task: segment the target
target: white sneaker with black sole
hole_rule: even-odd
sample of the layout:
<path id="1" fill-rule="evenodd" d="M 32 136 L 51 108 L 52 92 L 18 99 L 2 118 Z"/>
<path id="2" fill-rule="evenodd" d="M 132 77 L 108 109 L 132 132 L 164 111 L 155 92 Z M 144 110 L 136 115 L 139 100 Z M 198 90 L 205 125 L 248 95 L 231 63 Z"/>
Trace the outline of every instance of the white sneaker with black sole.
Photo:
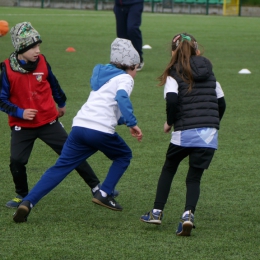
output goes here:
<path id="1" fill-rule="evenodd" d="M 144 66 L 144 62 L 142 62 L 138 65 L 137 70 L 137 71 L 141 71 Z"/>

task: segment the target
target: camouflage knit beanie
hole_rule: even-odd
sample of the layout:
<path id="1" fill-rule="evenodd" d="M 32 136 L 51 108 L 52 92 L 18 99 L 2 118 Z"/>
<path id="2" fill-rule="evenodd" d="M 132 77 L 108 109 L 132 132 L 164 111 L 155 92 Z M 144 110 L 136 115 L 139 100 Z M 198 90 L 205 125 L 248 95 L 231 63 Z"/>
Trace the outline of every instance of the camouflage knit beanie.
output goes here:
<path id="1" fill-rule="evenodd" d="M 110 62 L 122 64 L 130 66 L 139 64 L 140 62 L 140 57 L 138 53 L 134 47 L 133 46 L 131 41 L 126 39 L 118 38 L 117 38 L 112 42 L 111 47 Z"/>
<path id="2" fill-rule="evenodd" d="M 24 22 L 16 24 L 14 27 L 12 27 L 10 31 L 12 43 L 15 49 L 18 54 L 21 54 L 29 50 L 29 49 L 42 42 L 40 35 L 32 26 L 30 22 Z"/>

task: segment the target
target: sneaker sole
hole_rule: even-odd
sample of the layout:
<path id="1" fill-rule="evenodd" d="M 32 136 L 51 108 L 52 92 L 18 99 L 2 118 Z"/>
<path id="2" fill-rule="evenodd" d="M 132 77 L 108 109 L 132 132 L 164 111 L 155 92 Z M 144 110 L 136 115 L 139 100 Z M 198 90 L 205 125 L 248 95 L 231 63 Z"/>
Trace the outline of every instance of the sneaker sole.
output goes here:
<path id="1" fill-rule="evenodd" d="M 102 202 L 95 198 L 94 199 L 93 197 L 92 202 L 102 206 L 110 209 L 116 211 L 121 211 L 124 209 L 120 208 L 122 209 L 111 207 L 109 207 L 109 206 L 102 203 Z"/>
<path id="2" fill-rule="evenodd" d="M 152 220 L 148 221 L 141 219 L 140 218 L 141 221 L 146 223 L 151 224 L 160 225 L 161 224 L 161 220 Z"/>
<path id="3" fill-rule="evenodd" d="M 178 233 L 177 232 L 177 236 L 190 236 L 192 228 L 193 228 L 193 223 L 190 221 L 185 221 L 183 224 L 182 228 L 182 232 Z"/>
<path id="4" fill-rule="evenodd" d="M 26 218 L 29 213 L 29 209 L 25 206 L 21 205 L 22 206 L 19 206 L 17 210 L 14 214 L 13 216 L 13 220 L 17 223 L 19 223 L 26 222 L 27 220 L 27 218 Z"/>

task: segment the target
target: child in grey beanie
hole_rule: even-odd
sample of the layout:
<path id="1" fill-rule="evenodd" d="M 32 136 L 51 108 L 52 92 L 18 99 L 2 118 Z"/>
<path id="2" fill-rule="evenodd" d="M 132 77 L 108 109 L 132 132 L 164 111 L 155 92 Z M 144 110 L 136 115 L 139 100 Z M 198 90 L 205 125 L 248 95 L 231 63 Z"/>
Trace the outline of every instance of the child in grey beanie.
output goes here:
<path id="1" fill-rule="evenodd" d="M 117 38 L 112 42 L 111 47 L 110 63 L 111 62 L 117 64 L 125 65 L 130 66 L 135 65 L 140 63 L 140 58 L 138 53 L 133 46 L 130 40 L 123 39 L 119 38 Z"/>
<path id="2" fill-rule="evenodd" d="M 137 122 L 130 99 L 130 95 L 134 86 L 134 79 L 140 59 L 130 40 L 116 38 L 111 45 L 110 64 L 99 64 L 94 67 L 91 79 L 90 78 L 91 91 L 88 98 L 76 115 L 73 120 L 72 129 L 64 146 L 61 154 L 55 165 L 50 168 L 44 173 L 39 181 L 25 198 L 17 210 L 13 217 L 15 222 L 25 222 L 32 207 L 36 205 L 41 198 L 46 195 L 53 189 L 82 161 L 99 151 L 106 155 L 106 157 L 112 161 L 112 165 L 109 167 L 107 175 L 99 190 L 94 195 L 92 202 L 112 210 L 119 211 L 123 209 L 119 203 L 113 197 L 112 192 L 129 165 L 132 158 L 132 152 L 130 148 L 122 138 L 116 133 L 115 129 L 117 125 L 126 125 L 129 129 L 131 135 L 139 141 L 142 141 L 142 130 L 137 126 Z"/>

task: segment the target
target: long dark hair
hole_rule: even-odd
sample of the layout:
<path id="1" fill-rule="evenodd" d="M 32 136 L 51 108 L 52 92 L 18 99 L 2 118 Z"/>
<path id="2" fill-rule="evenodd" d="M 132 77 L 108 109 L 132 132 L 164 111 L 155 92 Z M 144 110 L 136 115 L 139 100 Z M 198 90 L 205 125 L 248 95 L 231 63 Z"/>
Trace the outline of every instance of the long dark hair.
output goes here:
<path id="1" fill-rule="evenodd" d="M 178 74 L 183 80 L 185 82 L 189 84 L 189 88 L 188 91 L 191 91 L 193 84 L 193 80 L 192 71 L 190 65 L 190 57 L 193 55 L 197 55 L 198 45 L 196 39 L 191 35 L 187 33 L 181 33 L 179 34 L 178 34 L 173 37 L 171 45 L 173 54 L 172 55 L 170 62 L 169 62 L 161 76 L 158 77 L 159 83 L 158 85 L 161 86 L 165 85 L 167 77 L 168 76 L 170 75 L 170 70 L 174 65 Z"/>

